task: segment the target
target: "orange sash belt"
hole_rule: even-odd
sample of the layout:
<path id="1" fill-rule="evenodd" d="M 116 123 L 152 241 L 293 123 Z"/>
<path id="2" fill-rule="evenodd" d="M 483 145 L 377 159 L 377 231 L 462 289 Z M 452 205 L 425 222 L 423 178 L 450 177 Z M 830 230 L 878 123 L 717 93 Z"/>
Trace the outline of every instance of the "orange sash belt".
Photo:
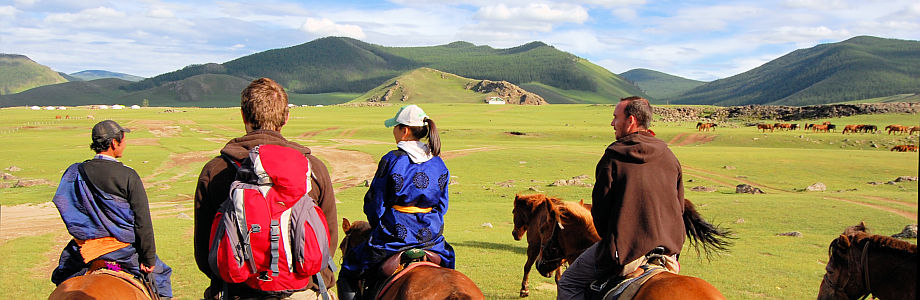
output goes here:
<path id="1" fill-rule="evenodd" d="M 130 244 L 119 241 L 113 237 L 105 237 L 89 240 L 85 240 L 73 239 L 80 247 L 80 252 L 83 257 L 85 263 L 89 263 L 93 260 L 103 255 L 130 245 Z"/>
<path id="2" fill-rule="evenodd" d="M 421 208 L 413 206 L 406 206 L 392 205 L 392 208 L 397 211 L 405 213 L 428 213 L 432 211 L 432 207 L 425 208 Z"/>

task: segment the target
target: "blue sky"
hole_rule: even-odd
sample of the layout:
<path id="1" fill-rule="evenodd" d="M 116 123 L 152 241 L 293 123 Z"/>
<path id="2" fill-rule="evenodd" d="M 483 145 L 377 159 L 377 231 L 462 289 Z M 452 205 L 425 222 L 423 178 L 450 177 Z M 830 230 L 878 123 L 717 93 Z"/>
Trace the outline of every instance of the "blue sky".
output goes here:
<path id="1" fill-rule="evenodd" d="M 266 50 L 297 45 L 325 36 L 346 36 L 385 46 L 432 46 L 460 40 L 505 49 L 533 41 L 541 41 L 589 60 L 619 74 L 635 68 L 647 68 L 693 79 L 709 81 L 734 75 L 751 69 L 794 50 L 864 35 L 920 41 L 920 2 L 913 0 L 858 0 L 710 1 L 595 0 L 550 1 L 530 0 L 475 0 L 307 1 L 210 1 L 0 0 L 0 53 L 22 54 L 57 71 L 69 73 L 90 69 L 100 69 L 148 77 L 182 68 L 187 65 L 211 62 L 219 63 Z"/>

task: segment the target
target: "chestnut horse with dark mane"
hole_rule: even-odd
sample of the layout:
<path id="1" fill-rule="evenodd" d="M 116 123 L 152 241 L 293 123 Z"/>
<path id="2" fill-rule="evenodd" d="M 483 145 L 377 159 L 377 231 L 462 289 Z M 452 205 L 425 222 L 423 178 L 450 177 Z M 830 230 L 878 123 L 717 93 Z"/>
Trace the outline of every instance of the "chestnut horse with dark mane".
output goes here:
<path id="1" fill-rule="evenodd" d="M 649 279 L 638 291 L 633 299 L 638 300 L 663 299 L 724 299 L 723 295 L 709 283 L 699 278 L 666 272 L 662 272 Z M 726 251 L 730 244 L 731 232 L 708 223 L 696 210 L 694 205 L 690 201 L 685 199 L 683 219 L 690 245 L 698 251 L 702 248 L 708 257 L 713 252 Z M 544 264 L 540 269 L 551 270 L 560 267 L 565 260 L 572 261 L 588 247 L 581 248 L 577 253 L 567 253 L 563 251 L 553 251 L 553 246 L 544 246 L 538 248 L 539 265 Z M 566 243 L 589 246 L 599 240 L 595 231 L 593 239 L 575 235 L 564 241 L 561 237 L 566 234 L 555 235 L 556 244 L 563 249 L 571 249 L 580 247 L 565 246 Z M 589 213 L 583 218 L 569 218 L 569 223 L 561 222 L 566 227 L 590 226 L 593 231 L 593 220 Z M 522 212 L 527 210 L 528 205 L 521 204 L 531 201 L 531 197 L 539 198 L 546 195 L 517 195 L 515 202 L 515 212 Z M 531 231 L 538 229 L 542 230 L 544 236 L 551 233 L 545 230 L 549 227 L 552 231 L 552 226 L 539 224 L 528 226 Z M 525 264 L 525 276 L 522 288 L 521 297 L 525 297 L 526 274 L 529 269 Z M 513 234 L 517 237 L 519 220 L 518 213 L 515 213 L 515 230 Z M 545 202 L 552 204 L 563 202 L 550 200 Z M 549 221 L 556 221 L 550 217 Z M 552 241 L 546 245 L 553 245 Z"/>
<path id="2" fill-rule="evenodd" d="M 818 300 L 867 298 L 870 294 L 880 299 L 917 299 L 916 289 L 917 271 L 917 245 L 887 236 L 869 234 L 863 222 L 858 225 L 849 227 L 839 237 L 832 241 L 829 247 L 829 260 L 826 267 L 826 273 L 821 283 L 818 295 Z"/>
<path id="3" fill-rule="evenodd" d="M 529 296 L 528 277 L 531 268 L 536 261 L 538 270 L 544 277 L 550 277 L 554 271 L 557 282 L 561 273 L 560 267 L 563 263 L 574 261 L 582 252 L 600 239 L 593 224 L 590 212 L 583 203 L 565 202 L 558 198 L 547 196 L 543 194 L 532 194 L 530 195 L 516 195 L 513 210 L 514 227 L 512 234 L 515 240 L 520 240 L 526 232 L 528 245 L 527 252 L 527 260 L 524 266 L 524 273 L 521 285 L 520 298 Z M 553 250 L 558 252 L 552 260 L 547 260 L 539 254 L 545 250 Z"/>
<path id="4" fill-rule="evenodd" d="M 403 274 L 392 279 L 382 293 L 373 298 L 364 295 L 363 299 L 395 300 L 400 299 L 436 300 L 449 299 L 485 299 L 484 295 L 471 279 L 458 271 L 426 263 L 419 263 L 419 266 L 407 267 Z M 350 248 L 362 243 L 366 243 L 370 236 L 371 226 L 365 221 L 357 221 L 351 224 L 348 219 L 343 219 L 342 227 L 346 235 L 340 244 L 341 253 L 346 253 Z"/>
<path id="5" fill-rule="evenodd" d="M 79 299 L 134 299 L 138 300 L 145 299 L 151 299 L 150 295 L 140 288 L 143 287 L 140 282 L 130 282 L 132 275 L 125 273 L 113 272 L 102 272 L 73 277 L 61 283 L 49 296 L 48 300 Z"/>

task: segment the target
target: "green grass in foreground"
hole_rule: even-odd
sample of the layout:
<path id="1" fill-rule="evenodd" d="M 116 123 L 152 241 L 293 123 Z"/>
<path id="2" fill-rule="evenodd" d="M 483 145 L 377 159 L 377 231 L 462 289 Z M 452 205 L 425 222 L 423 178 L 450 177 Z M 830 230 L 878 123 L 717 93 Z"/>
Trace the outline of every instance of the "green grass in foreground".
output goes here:
<path id="1" fill-rule="evenodd" d="M 904 182 L 893 185 L 868 185 L 869 181 L 886 182 L 900 176 L 918 176 L 918 154 L 887 151 L 888 145 L 917 142 L 917 135 L 814 133 L 803 131 L 763 133 L 739 123 L 727 123 L 715 132 L 697 133 L 694 122 L 652 124 L 661 139 L 672 142 L 672 148 L 684 167 L 685 187 L 713 186 L 717 192 L 685 192 L 707 219 L 732 229 L 738 237 L 730 252 L 705 261 L 689 248 L 682 253 L 682 274 L 698 276 L 714 284 L 729 299 L 806 299 L 815 298 L 827 258 L 827 245 L 847 226 L 866 221 L 875 233 L 891 235 L 916 222 L 918 189 L 917 182 Z M 454 177 L 445 235 L 458 253 L 458 269 L 474 280 L 490 299 L 517 299 L 527 243 L 511 239 L 511 202 L 515 193 L 529 193 L 531 188 L 572 201 L 590 200 L 590 187 L 548 187 L 553 181 L 585 174 L 592 182 L 595 164 L 614 136 L 609 124 L 613 106 L 555 105 L 542 107 L 429 104 L 423 106 L 440 127 L 446 162 Z M 47 112 L 13 108 L 0 110 L 0 136 L 11 145 L 0 149 L 1 167 L 18 166 L 23 170 L 9 173 L 23 179 L 43 179 L 51 182 L 30 187 L 0 189 L 2 206 L 49 202 L 64 167 L 91 157 L 87 133 L 97 120 L 114 119 L 135 131 L 129 134 L 129 148 L 123 160 L 142 176 L 152 203 L 159 255 L 174 268 L 173 287 L 178 299 L 198 299 L 207 283 L 192 258 L 192 193 L 200 167 L 230 139 L 243 134 L 238 109 L 177 109 L 178 113 L 166 113 L 164 108 L 116 111 L 71 110 Z M 391 130 L 382 126 L 383 120 L 392 117 L 399 107 L 295 107 L 282 133 L 309 146 L 330 146 L 371 155 L 375 160 L 393 148 Z M 60 250 L 60 237 L 66 235 L 65 228 L 41 228 L 36 235 L 0 241 L 0 299 L 43 298 L 54 288 L 48 279 Z M 339 216 L 355 220 L 364 219 L 361 204 L 366 188 L 357 187 L 338 192 Z M 834 124 L 918 124 L 917 115 L 888 114 L 831 119 Z M 531 299 L 555 299 L 555 283 L 531 272 Z M 748 182 L 764 188 L 767 195 L 734 195 L 734 185 Z M 826 192 L 800 191 L 817 181 L 827 184 Z M 775 236 L 792 230 L 804 233 L 802 238 Z M 53 116 L 63 114 L 79 118 L 56 120 Z M 710 142 L 693 141 L 700 137 L 712 137 Z M 511 130 L 525 135 L 510 135 Z"/>

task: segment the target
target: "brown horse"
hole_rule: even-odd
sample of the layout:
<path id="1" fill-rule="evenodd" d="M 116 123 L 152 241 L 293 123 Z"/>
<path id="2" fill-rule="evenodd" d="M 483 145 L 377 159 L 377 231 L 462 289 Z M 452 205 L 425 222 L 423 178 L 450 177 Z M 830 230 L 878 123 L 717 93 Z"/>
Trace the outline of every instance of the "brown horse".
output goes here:
<path id="1" fill-rule="evenodd" d="M 762 130 L 762 132 L 766 132 L 764 131 L 769 130 L 772 132 L 774 131 L 774 127 L 776 127 L 772 124 L 757 124 L 757 126 L 758 130 Z"/>
<path id="2" fill-rule="evenodd" d="M 917 152 L 918 150 L 918 146 L 914 145 L 896 145 L 898 146 L 894 146 L 889 150 L 891 151 L 904 152 Z"/>
<path id="3" fill-rule="evenodd" d="M 408 299 L 433 300 L 450 299 L 485 299 L 484 295 L 472 280 L 458 271 L 433 265 L 421 265 L 410 269 L 390 282 L 384 292 L 377 296 L 376 299 L 383 300 Z M 343 219 L 342 227 L 346 235 L 340 244 L 340 248 L 344 254 L 353 246 L 367 242 L 370 236 L 371 226 L 365 221 L 357 221 L 351 224 L 348 219 Z"/>
<path id="4" fill-rule="evenodd" d="M 520 240 L 526 232 L 528 245 L 527 252 L 527 260 L 524 266 L 524 273 L 521 285 L 520 298 L 529 296 L 528 277 L 532 266 L 536 261 L 538 270 L 543 276 L 548 277 L 554 273 L 557 282 L 561 273 L 561 264 L 573 261 L 587 248 L 600 239 L 591 220 L 590 210 L 586 208 L 589 204 L 562 201 L 561 199 L 540 194 L 516 195 L 512 212 L 514 223 L 512 234 L 515 240 Z M 550 261 L 540 256 L 541 252 L 550 249 L 558 253 Z"/>
<path id="5" fill-rule="evenodd" d="M 113 272 L 99 272 L 71 278 L 61 283 L 49 296 L 48 300 L 78 299 L 76 300 L 91 299 L 133 299 L 140 300 L 144 299 L 148 300 L 152 298 L 143 290 L 139 282 L 131 282 L 131 275 L 126 273 L 120 274 Z"/>
<path id="6" fill-rule="evenodd" d="M 844 129 L 843 129 L 842 133 L 845 134 L 848 132 L 855 133 L 862 131 L 863 127 L 867 126 L 866 125 L 860 124 L 851 124 L 849 125 L 845 125 Z"/>
<path id="7" fill-rule="evenodd" d="M 709 130 L 715 131 L 715 127 L 719 126 L 718 125 L 714 123 L 706 123 L 698 122 L 697 126 L 695 127 L 699 130 L 697 131 L 711 131 Z"/>
<path id="8" fill-rule="evenodd" d="M 703 279 L 666 272 L 662 272 L 652 277 L 641 286 L 633 298 L 635 300 L 676 299 L 724 299 L 723 295 L 713 286 Z M 730 231 L 708 223 L 696 210 L 694 205 L 690 201 L 685 199 L 684 206 L 683 220 L 690 245 L 698 252 L 702 249 L 708 258 L 713 252 L 726 251 L 732 237 Z M 551 253 L 544 251 L 540 255 L 545 261 L 553 258 Z M 592 218 L 586 218 L 583 222 L 593 223 Z"/>
<path id="9" fill-rule="evenodd" d="M 880 299 L 917 299 L 916 289 L 917 261 L 917 245 L 890 237 L 870 234 L 863 223 L 859 225 L 850 227 L 829 245 L 829 260 L 826 267 L 826 273 L 821 283 L 818 295 L 818 300 L 837 299 L 850 299 L 865 298 L 870 294 Z"/>

